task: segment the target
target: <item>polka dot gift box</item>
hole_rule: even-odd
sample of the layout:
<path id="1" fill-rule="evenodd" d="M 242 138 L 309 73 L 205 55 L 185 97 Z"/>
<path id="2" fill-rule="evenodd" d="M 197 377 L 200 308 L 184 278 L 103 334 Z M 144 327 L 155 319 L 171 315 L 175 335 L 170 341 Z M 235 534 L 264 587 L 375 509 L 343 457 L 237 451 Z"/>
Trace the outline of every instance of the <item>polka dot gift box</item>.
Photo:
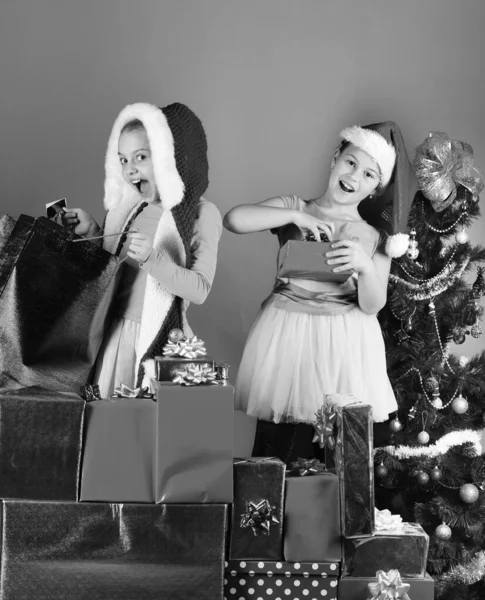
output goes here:
<path id="1" fill-rule="evenodd" d="M 340 563 L 323 563 L 309 562 L 295 563 L 268 561 L 230 561 L 225 563 L 224 600 L 337 600 L 340 567 Z"/>

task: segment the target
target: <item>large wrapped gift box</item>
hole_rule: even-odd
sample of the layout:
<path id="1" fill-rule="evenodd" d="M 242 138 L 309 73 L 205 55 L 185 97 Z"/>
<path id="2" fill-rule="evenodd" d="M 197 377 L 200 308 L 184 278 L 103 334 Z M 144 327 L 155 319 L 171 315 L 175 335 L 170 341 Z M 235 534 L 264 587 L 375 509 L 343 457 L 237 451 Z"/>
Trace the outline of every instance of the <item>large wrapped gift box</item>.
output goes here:
<path id="1" fill-rule="evenodd" d="M 159 600 L 163 598 L 174 600 L 222 600 L 224 563 L 223 552 L 226 518 L 226 505 L 132 505 L 82 503 L 3 501 L 1 593 L 2 600 Z"/>
<path id="2" fill-rule="evenodd" d="M 287 562 L 299 562 L 312 561 L 319 562 L 340 562 L 342 557 L 342 542 L 340 518 L 339 483 L 338 476 L 326 471 L 312 475 L 300 476 L 287 476 L 285 484 L 284 531 L 284 557 Z"/>
<path id="3" fill-rule="evenodd" d="M 226 565 L 224 585 L 224 600 L 253 600 L 261 598 L 283 599 L 288 598 L 292 600 L 303 598 L 307 600 L 321 600 L 323 596 L 327 600 L 337 600 L 339 567 L 339 563 L 297 563 L 266 561 L 229 561 Z"/>
<path id="4" fill-rule="evenodd" d="M 234 460 L 234 503 L 231 509 L 231 520 L 229 554 L 230 559 L 256 559 L 283 560 L 284 481 L 285 475 L 285 465 L 279 458 L 265 458 L 253 457 Z"/>
<path id="5" fill-rule="evenodd" d="M 372 597 L 369 592 L 368 585 L 376 582 L 377 580 L 374 574 L 374 577 L 342 577 L 339 581 L 338 596 L 338 600 L 365 600 Z M 434 600 L 434 581 L 432 577 L 426 574 L 424 578 L 412 578 L 402 577 L 402 584 L 410 584 L 407 593 L 410 600 Z M 394 597 L 398 600 L 398 596 L 389 596 L 389 598 Z"/>
<path id="6" fill-rule="evenodd" d="M 389 571 L 391 569 L 397 569 L 402 577 L 421 578 L 425 576 L 429 542 L 429 536 L 418 523 L 403 523 L 402 530 L 386 531 L 379 531 L 372 537 L 360 537 L 344 540 L 344 575 L 354 577 L 372 577 L 379 570 Z"/>
<path id="7" fill-rule="evenodd" d="M 152 381 L 157 397 L 157 431 L 155 453 L 155 501 L 161 503 L 233 503 L 233 431 L 234 409 L 234 387 L 230 385 L 205 385 L 188 386 Z"/>
<path id="8" fill-rule="evenodd" d="M 157 417 L 157 404 L 151 399 L 113 398 L 108 400 L 98 400 L 86 403 L 86 419 L 80 497 L 80 501 L 135 502 L 144 502 L 151 503 L 155 502 L 154 487 L 154 459 Z"/>
<path id="9" fill-rule="evenodd" d="M 88 380 L 104 334 L 107 314 L 113 291 L 118 259 L 92 242 L 74 242 L 76 237 L 65 228 L 43 217 L 36 219 L 22 214 L 12 230 L 0 253 L 0 375 L 0 387 L 19 387 L 37 385 L 57 391 L 76 391 Z M 4 222 L 4 229 L 8 232 L 9 224 Z"/>
<path id="10" fill-rule="evenodd" d="M 54 392 L 38 387 L 32 387 L 13 390 L 0 390 L 0 497 L 45 500 L 77 500 L 81 458 L 85 401 L 73 393 Z"/>
<path id="11" fill-rule="evenodd" d="M 296 240 L 288 240 L 281 248 L 278 254 L 278 271 L 277 276 L 280 278 L 297 278 L 328 282 L 336 282 L 343 283 L 352 275 L 352 271 L 333 272 L 335 265 L 328 264 L 325 254 L 331 250 L 330 246 L 331 242 L 311 242 Z"/>

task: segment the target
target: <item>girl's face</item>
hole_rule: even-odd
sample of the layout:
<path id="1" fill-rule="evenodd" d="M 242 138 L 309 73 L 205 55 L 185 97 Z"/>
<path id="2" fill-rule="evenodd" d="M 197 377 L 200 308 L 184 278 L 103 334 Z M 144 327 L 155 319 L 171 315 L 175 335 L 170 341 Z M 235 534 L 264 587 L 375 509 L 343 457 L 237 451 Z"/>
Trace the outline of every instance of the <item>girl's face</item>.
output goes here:
<path id="1" fill-rule="evenodd" d="M 334 167 L 330 175 L 328 188 L 332 198 L 335 202 L 350 205 L 357 205 L 365 198 L 374 192 L 378 185 L 380 180 L 380 172 L 377 163 L 365 152 L 350 143 L 341 153 L 336 160 Z"/>
<path id="2" fill-rule="evenodd" d="M 128 184 L 138 191 L 144 200 L 152 202 L 158 198 L 158 191 L 156 185 L 149 141 L 145 129 L 138 129 L 130 131 L 125 131 L 120 136 L 118 146 L 118 153 L 122 169 L 123 178 Z"/>

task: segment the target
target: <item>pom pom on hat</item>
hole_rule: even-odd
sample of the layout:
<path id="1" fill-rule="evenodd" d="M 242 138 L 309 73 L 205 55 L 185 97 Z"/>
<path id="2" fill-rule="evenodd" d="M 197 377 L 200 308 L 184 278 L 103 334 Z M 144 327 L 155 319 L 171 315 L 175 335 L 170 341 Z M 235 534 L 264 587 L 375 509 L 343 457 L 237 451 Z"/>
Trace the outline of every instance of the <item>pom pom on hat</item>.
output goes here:
<path id="1" fill-rule="evenodd" d="M 360 139 L 365 141 L 369 150 L 364 149 L 361 144 L 349 139 L 347 140 L 367 152 L 380 165 L 383 183 L 385 177 L 384 172 L 388 173 L 381 165 L 380 160 L 387 170 L 391 162 L 391 154 L 387 147 L 393 146 L 395 157 L 387 183 L 382 190 L 377 192 L 374 198 L 366 198 L 359 204 L 359 214 L 371 225 L 386 232 L 388 236 L 385 247 L 386 254 L 392 258 L 400 257 L 407 251 L 409 238 L 407 231 L 407 224 L 412 204 L 418 189 L 418 184 L 414 169 L 408 157 L 403 138 L 398 126 L 392 120 L 356 128 L 349 128 L 341 133 L 355 131 L 354 140 L 359 140 L 357 134 L 361 135 Z M 378 135 L 379 138 L 371 138 L 360 130 Z M 377 147 L 376 157 L 371 153 L 375 150 L 370 145 L 369 139 Z"/>

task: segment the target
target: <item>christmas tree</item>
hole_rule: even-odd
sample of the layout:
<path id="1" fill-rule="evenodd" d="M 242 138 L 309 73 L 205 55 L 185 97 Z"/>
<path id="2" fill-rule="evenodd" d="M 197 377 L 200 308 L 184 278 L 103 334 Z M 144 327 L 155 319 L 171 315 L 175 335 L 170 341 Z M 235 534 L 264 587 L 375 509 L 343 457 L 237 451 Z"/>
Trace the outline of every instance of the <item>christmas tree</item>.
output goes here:
<path id="1" fill-rule="evenodd" d="M 427 571 L 435 578 L 436 597 L 440 600 L 476 600 L 485 598 L 485 460 L 481 453 L 481 431 L 485 426 L 485 351 L 470 359 L 450 353 L 451 342 L 462 344 L 468 334 L 478 338 L 482 333 L 480 297 L 485 294 L 485 272 L 479 264 L 485 261 L 485 247 L 470 244 L 465 230 L 480 214 L 478 202 L 484 179 L 473 163 L 473 152 L 469 145 L 449 138 L 446 134 L 431 134 L 417 149 L 414 164 L 420 189 L 414 200 L 409 223 L 411 233 L 408 254 L 392 262 L 387 305 L 379 316 L 387 347 L 389 376 L 397 398 L 399 413 L 390 423 L 391 444 L 375 450 L 376 490 L 377 507 L 401 514 L 405 520 L 420 523 L 430 536 Z"/>

